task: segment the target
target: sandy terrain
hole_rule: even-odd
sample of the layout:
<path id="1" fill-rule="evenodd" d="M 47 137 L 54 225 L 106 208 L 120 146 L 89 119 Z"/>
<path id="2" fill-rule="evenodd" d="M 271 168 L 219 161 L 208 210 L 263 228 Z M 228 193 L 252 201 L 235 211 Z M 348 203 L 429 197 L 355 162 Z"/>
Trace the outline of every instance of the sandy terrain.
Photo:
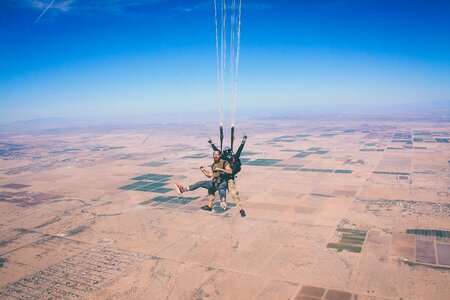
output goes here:
<path id="1" fill-rule="evenodd" d="M 206 202 L 206 191 L 201 189 L 178 196 L 173 183 L 189 184 L 206 178 L 197 170 L 200 165 L 210 165 L 212 158 L 207 139 L 216 136 L 214 124 L 149 125 L 140 127 L 89 128 L 79 129 L 0 131 L 0 299 L 31 298 L 152 299 L 448 299 L 450 294 L 450 144 L 442 140 L 450 139 L 450 124 L 445 122 L 418 121 L 342 120 L 294 120 L 245 120 L 238 131 L 238 144 L 244 130 L 250 135 L 243 156 L 245 163 L 236 181 L 247 216 L 242 219 L 230 196 L 228 211 L 222 211 L 216 202 L 213 212 L 199 210 Z"/>

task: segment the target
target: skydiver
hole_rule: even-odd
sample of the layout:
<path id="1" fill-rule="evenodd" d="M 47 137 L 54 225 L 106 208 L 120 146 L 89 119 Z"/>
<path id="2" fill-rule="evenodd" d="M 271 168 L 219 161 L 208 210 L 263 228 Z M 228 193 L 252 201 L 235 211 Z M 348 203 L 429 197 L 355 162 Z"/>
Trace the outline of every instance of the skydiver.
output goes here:
<path id="1" fill-rule="evenodd" d="M 213 203 L 215 196 L 215 192 L 218 191 L 222 209 L 226 211 L 227 205 L 226 200 L 227 180 L 228 176 L 232 174 L 232 170 L 229 163 L 225 160 L 221 158 L 221 150 L 215 150 L 213 154 L 214 163 L 211 166 L 211 170 L 208 172 L 204 166 L 199 167 L 200 171 L 207 177 L 213 179 L 211 180 L 200 181 L 184 188 L 181 184 L 176 183 L 176 188 L 179 194 L 186 192 L 195 190 L 199 188 L 204 188 L 208 190 L 208 196 L 209 204 L 201 207 L 202 210 L 212 211 Z"/>
<path id="2" fill-rule="evenodd" d="M 242 218 L 246 216 L 244 209 L 243 211 L 242 205 L 236 185 L 235 180 L 236 175 L 241 169 L 240 156 L 244 147 L 247 137 L 248 136 L 244 135 L 241 143 L 236 153 L 234 155 L 229 147 L 225 147 L 224 152 L 223 150 L 222 158 L 229 162 L 233 172 L 228 176 L 227 181 L 228 189 L 231 196 L 238 206 Z M 219 150 L 210 138 L 208 141 L 213 149 L 215 151 Z"/>

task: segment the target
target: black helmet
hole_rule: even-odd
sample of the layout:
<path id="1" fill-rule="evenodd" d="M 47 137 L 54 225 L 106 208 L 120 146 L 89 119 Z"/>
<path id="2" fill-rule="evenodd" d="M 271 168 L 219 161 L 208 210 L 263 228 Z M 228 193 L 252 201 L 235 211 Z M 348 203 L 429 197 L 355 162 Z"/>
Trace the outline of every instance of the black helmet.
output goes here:
<path id="1" fill-rule="evenodd" d="M 225 159 L 230 159 L 232 155 L 232 151 L 231 148 L 227 146 L 227 147 L 224 148 L 222 153 L 222 157 Z"/>

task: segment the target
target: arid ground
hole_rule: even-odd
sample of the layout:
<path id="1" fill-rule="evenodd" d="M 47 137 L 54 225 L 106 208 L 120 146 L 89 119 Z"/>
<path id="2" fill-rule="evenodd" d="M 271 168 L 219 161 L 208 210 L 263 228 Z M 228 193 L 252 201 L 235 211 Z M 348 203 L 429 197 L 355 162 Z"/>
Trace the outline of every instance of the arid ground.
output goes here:
<path id="1" fill-rule="evenodd" d="M 212 212 L 199 210 L 206 202 L 206 190 L 201 189 L 177 196 L 173 183 L 189 184 L 206 179 L 197 168 L 210 165 L 212 152 L 207 141 L 210 136 L 217 142 L 216 125 L 199 123 L 40 129 L 1 129 L 0 135 L 0 299 L 33 298 L 148 299 L 450 299 L 450 125 L 449 120 L 353 118 L 332 120 L 319 118 L 308 118 L 245 120 L 237 128 L 237 145 L 245 132 L 249 137 L 242 157 L 243 165 L 236 181 L 247 217 L 242 218 L 232 199 L 228 197 L 229 209 L 223 212 L 217 202 Z"/>

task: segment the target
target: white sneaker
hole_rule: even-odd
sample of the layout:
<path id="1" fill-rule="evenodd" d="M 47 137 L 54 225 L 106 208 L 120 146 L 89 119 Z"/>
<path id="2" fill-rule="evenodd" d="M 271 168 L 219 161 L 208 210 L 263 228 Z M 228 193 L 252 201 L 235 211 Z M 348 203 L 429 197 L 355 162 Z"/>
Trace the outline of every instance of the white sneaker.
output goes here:
<path id="1" fill-rule="evenodd" d="M 227 202 L 226 201 L 222 201 L 220 205 L 221 205 L 221 208 L 225 211 L 227 208 Z"/>

